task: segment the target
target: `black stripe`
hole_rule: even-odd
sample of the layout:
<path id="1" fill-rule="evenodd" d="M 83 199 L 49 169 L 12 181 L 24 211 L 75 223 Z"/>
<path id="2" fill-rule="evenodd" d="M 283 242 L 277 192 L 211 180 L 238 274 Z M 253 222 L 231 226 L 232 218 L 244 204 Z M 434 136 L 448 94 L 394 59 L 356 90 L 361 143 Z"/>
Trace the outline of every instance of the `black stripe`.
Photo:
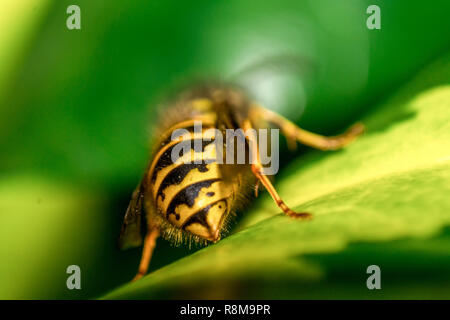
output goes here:
<path id="1" fill-rule="evenodd" d="M 238 124 L 237 119 L 236 119 L 234 114 L 232 113 L 234 112 L 230 112 L 229 115 L 230 121 L 231 119 L 231 125 L 234 127 L 231 129 L 237 129 L 242 127 Z"/>
<path id="2" fill-rule="evenodd" d="M 199 172 L 208 172 L 207 164 L 203 163 L 201 164 L 183 164 L 169 172 L 164 178 L 161 184 L 158 189 L 157 195 L 156 196 L 156 200 L 160 195 L 164 202 L 165 196 L 162 191 L 169 186 L 174 185 L 178 185 L 182 182 L 189 172 L 197 168 Z"/>
<path id="3" fill-rule="evenodd" d="M 222 179 L 211 179 L 207 180 L 201 181 L 188 186 L 177 193 L 175 197 L 171 201 L 169 205 L 166 214 L 167 219 L 170 214 L 175 214 L 175 210 L 177 206 L 184 204 L 191 208 L 195 203 L 201 189 L 204 188 L 210 187 L 212 183 L 213 183 Z M 179 219 L 179 215 L 176 215 L 177 220 Z"/>
<path id="4" fill-rule="evenodd" d="M 185 140 L 178 143 L 168 148 L 159 158 L 154 170 L 152 177 L 153 184 L 156 180 L 157 173 L 162 169 L 168 166 L 173 164 L 172 158 L 171 156 L 173 148 L 179 144 L 180 143 L 187 143 L 187 141 L 190 141 L 191 146 L 191 150 L 193 150 L 193 145 L 194 147 L 196 142 L 197 143 L 201 142 L 202 144 L 202 151 L 200 152 L 204 152 L 206 147 L 210 144 L 214 142 L 214 139 L 211 139 L 211 141 L 205 141 L 202 139 L 193 139 L 189 140 Z"/>
<path id="5" fill-rule="evenodd" d="M 219 202 L 224 200 L 225 199 L 221 199 L 216 201 L 202 209 L 198 211 L 194 214 L 183 224 L 182 228 L 185 229 L 190 225 L 194 223 L 198 223 L 204 226 L 209 230 L 210 230 L 210 228 L 207 222 L 207 215 L 210 209 Z"/>

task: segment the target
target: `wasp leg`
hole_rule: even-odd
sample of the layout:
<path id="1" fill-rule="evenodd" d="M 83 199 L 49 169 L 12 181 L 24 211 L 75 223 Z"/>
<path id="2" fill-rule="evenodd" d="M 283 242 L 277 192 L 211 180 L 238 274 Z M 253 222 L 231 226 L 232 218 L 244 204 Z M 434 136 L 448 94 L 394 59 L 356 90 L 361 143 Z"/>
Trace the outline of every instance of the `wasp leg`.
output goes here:
<path id="1" fill-rule="evenodd" d="M 269 179 L 263 172 L 263 167 L 260 161 L 259 152 L 256 141 L 256 136 L 250 134 L 246 136 L 250 146 L 250 151 L 252 154 L 252 160 L 251 169 L 253 173 L 266 189 L 269 193 L 279 208 L 287 215 L 294 218 L 308 219 L 312 217 L 312 215 L 304 212 L 300 213 L 296 212 L 288 207 L 281 198 L 274 187 Z M 251 132 L 252 126 L 249 120 L 245 120 L 243 125 L 243 129 L 247 132 Z"/>
<path id="2" fill-rule="evenodd" d="M 259 106 L 253 106 L 251 109 L 251 116 L 253 117 L 262 119 L 279 127 L 288 140 L 288 147 L 292 150 L 296 148 L 296 143 L 297 141 L 308 146 L 325 151 L 330 150 L 337 150 L 347 145 L 356 139 L 361 134 L 364 132 L 365 128 L 362 123 L 357 123 L 350 127 L 347 131 L 340 135 L 328 137 L 313 133 L 300 128 L 290 121 L 280 115 Z"/>
<path id="3" fill-rule="evenodd" d="M 138 272 L 132 281 L 135 281 L 139 279 L 144 276 L 147 272 L 156 243 L 156 239 L 158 238 L 159 234 L 159 230 L 155 228 L 151 228 L 147 233 L 145 237 L 142 255 L 139 267 Z"/>
<path id="4" fill-rule="evenodd" d="M 260 180 L 257 180 L 254 187 L 254 193 L 255 197 L 258 197 L 259 193 Z"/>

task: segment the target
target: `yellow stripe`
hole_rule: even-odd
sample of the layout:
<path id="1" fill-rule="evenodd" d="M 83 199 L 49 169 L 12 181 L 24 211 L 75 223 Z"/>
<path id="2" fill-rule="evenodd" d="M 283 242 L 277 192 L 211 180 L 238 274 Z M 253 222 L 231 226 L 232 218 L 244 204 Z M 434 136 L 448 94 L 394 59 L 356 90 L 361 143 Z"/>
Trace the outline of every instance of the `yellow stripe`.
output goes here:
<path id="1" fill-rule="evenodd" d="M 171 147 L 176 144 L 182 141 L 200 139 L 204 139 L 207 137 L 204 137 L 206 131 L 211 129 L 204 128 L 201 133 L 191 133 L 185 134 L 172 141 L 161 148 L 154 157 L 149 172 L 148 179 L 149 185 L 151 182 L 151 178 L 152 180 L 154 170 L 160 158 L 164 153 L 166 151 Z M 211 135 L 206 138 L 210 140 L 216 139 L 215 138 L 215 134 L 211 134 Z M 208 154 L 207 154 L 205 159 L 209 159 Z M 210 144 L 215 146 L 215 144 L 214 143 Z M 194 157 L 197 158 L 196 154 Z M 215 158 L 215 153 L 213 157 Z M 206 153 L 206 149 L 205 147 L 205 151 Z M 183 160 L 186 160 L 183 158 L 182 156 Z M 180 159 L 182 158 L 177 159 L 180 160 Z"/>
<path id="2" fill-rule="evenodd" d="M 213 104 L 211 100 L 207 98 L 199 98 L 191 101 L 192 108 L 198 111 L 204 112 L 209 111 L 212 109 Z"/>
<path id="3" fill-rule="evenodd" d="M 157 204 L 160 209 L 165 213 L 166 213 L 169 205 L 178 192 L 189 186 L 202 181 L 213 179 L 220 179 L 221 177 L 220 166 L 216 163 L 211 163 L 206 166 L 209 170 L 205 172 L 201 172 L 196 168 L 191 170 L 182 181 L 180 184 L 171 185 L 162 190 L 165 196 L 164 201 L 163 201 L 161 196 L 156 199 Z"/>
<path id="4" fill-rule="evenodd" d="M 174 225 L 181 228 L 186 221 L 192 216 L 202 209 L 215 202 L 223 199 L 227 199 L 233 195 L 232 186 L 228 183 L 222 181 L 218 181 L 213 183 L 210 187 L 202 189 L 199 193 L 192 208 L 186 204 L 182 204 L 178 205 L 175 209 L 175 214 L 179 214 L 180 218 L 179 220 L 176 220 L 176 216 L 173 214 L 169 215 L 168 220 Z M 210 192 L 215 192 L 214 196 L 207 196 L 206 194 Z"/>
<path id="5" fill-rule="evenodd" d="M 226 214 L 228 210 L 228 205 L 225 199 L 212 205 L 208 212 L 206 216 L 207 221 L 206 222 L 208 226 L 219 226 L 221 221 Z M 198 222 L 193 222 L 195 223 L 191 223 L 185 227 L 185 230 L 194 234 L 207 238 L 211 238 L 211 232 L 210 228 Z"/>
<path id="6" fill-rule="evenodd" d="M 212 161 L 216 160 L 216 147 L 215 143 L 211 143 L 205 147 L 205 151 L 200 153 L 196 152 L 191 149 L 189 154 L 185 154 L 181 157 L 174 163 L 162 169 L 157 172 L 155 181 L 152 188 L 153 190 L 153 199 L 156 199 L 157 193 L 160 186 L 164 179 L 170 172 L 184 164 L 189 163 L 194 163 L 199 160 L 206 161 Z M 203 172 L 198 174 L 204 174 Z"/>
<path id="7" fill-rule="evenodd" d="M 215 127 L 215 124 L 217 120 L 217 114 L 213 112 L 209 112 L 211 113 L 202 114 L 194 117 L 194 118 L 180 122 L 171 127 L 165 131 L 162 136 L 161 141 L 163 141 L 170 137 L 173 131 L 177 129 L 187 128 L 188 127 L 193 126 L 196 122 L 200 122 L 202 123 L 202 127 Z"/>

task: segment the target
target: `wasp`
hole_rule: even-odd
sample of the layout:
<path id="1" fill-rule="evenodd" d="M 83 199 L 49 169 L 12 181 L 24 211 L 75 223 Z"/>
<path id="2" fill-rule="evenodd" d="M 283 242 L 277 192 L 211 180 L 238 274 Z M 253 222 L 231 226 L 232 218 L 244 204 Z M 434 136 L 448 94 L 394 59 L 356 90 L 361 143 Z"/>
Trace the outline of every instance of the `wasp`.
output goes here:
<path id="1" fill-rule="evenodd" d="M 268 176 L 264 174 L 264 167 L 259 159 L 258 145 L 254 143 L 256 138 L 251 135 L 245 136 L 248 150 L 255 160 L 251 163 L 237 164 L 219 163 L 211 155 L 217 154 L 216 145 L 211 142 L 215 136 L 204 139 L 208 129 L 212 128 L 219 132 L 223 132 L 228 129 L 240 129 L 244 131 L 276 126 L 287 139 L 288 145 L 295 146 L 297 142 L 322 150 L 336 150 L 347 145 L 363 132 L 364 128 L 359 122 L 340 135 L 327 137 L 304 130 L 282 116 L 253 102 L 240 88 L 222 85 L 213 85 L 188 90 L 180 94 L 171 105 L 166 107 L 154 137 L 154 145 L 149 163 L 142 179 L 133 194 L 125 215 L 119 240 L 119 247 L 124 248 L 143 245 L 143 250 L 138 272 L 133 280 L 137 280 L 146 274 L 158 236 L 177 244 L 196 242 L 202 244 L 216 243 L 227 233 L 231 218 L 251 200 L 253 191 L 257 196 L 258 185 L 264 186 L 276 204 L 287 216 L 298 219 L 311 219 L 311 213 L 294 211 L 285 203 L 277 192 Z M 200 161 L 193 162 L 174 161 L 171 156 L 173 149 L 183 141 L 201 142 L 201 149 L 189 153 L 189 157 Z M 183 128 L 187 133 L 180 139 L 172 139 L 172 132 Z M 202 122 L 202 132 L 193 130 L 195 122 Z M 145 218 L 146 236 L 141 236 L 141 225 Z"/>

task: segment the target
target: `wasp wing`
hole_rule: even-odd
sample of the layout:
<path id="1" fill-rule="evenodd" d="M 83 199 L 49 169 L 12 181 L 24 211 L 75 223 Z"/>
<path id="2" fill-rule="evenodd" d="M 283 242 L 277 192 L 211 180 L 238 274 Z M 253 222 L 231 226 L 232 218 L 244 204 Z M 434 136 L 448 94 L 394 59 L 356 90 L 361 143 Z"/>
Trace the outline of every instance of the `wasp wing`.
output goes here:
<path id="1" fill-rule="evenodd" d="M 231 74 L 230 78 L 232 82 L 243 84 L 250 80 L 253 81 L 261 79 L 266 79 L 268 75 L 274 76 L 277 75 L 295 75 L 301 77 L 308 75 L 313 76 L 317 74 L 318 70 L 317 66 L 311 58 L 297 54 L 291 54 L 278 54 L 264 57 L 249 64 L 242 68 L 237 72 Z M 260 76 L 264 74 L 264 78 Z"/>
<path id="2" fill-rule="evenodd" d="M 126 212 L 122 226 L 118 244 L 120 249 L 127 249 L 132 247 L 141 246 L 143 239 L 141 232 L 142 213 L 144 196 L 145 194 L 145 187 L 142 181 L 141 182 L 134 191 L 130 202 Z"/>

